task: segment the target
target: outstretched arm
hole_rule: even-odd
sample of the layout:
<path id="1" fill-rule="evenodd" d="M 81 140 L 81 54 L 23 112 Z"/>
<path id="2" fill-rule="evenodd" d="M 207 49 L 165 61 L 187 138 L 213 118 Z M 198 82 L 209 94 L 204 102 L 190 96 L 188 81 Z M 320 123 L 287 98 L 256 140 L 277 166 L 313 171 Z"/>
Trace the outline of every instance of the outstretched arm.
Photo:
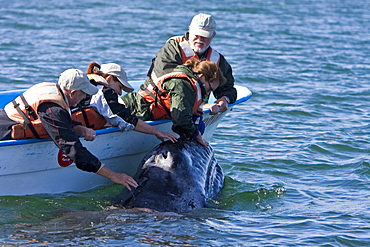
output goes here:
<path id="1" fill-rule="evenodd" d="M 139 119 L 136 126 L 134 130 L 139 132 L 149 134 L 154 135 L 160 140 L 161 140 L 163 143 L 164 139 L 168 139 L 172 142 L 174 143 L 177 142 L 177 137 L 173 134 L 171 133 L 158 130 L 156 127 L 150 125 Z"/>
<path id="2" fill-rule="evenodd" d="M 136 188 L 138 185 L 136 181 L 131 177 L 124 173 L 117 173 L 111 170 L 107 167 L 103 166 L 95 173 L 101 176 L 105 177 L 111 180 L 112 182 L 124 185 L 127 189 L 131 190 L 131 186 L 132 187 Z"/>

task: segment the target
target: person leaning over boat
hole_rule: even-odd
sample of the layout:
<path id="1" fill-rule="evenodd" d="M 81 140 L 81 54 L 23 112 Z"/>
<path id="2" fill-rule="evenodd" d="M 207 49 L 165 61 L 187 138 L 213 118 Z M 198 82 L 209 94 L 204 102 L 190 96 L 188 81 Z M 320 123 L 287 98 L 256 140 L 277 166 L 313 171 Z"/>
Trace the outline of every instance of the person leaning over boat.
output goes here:
<path id="1" fill-rule="evenodd" d="M 148 72 L 148 77 L 145 84 L 146 87 L 152 80 L 172 71 L 176 68 L 176 66 L 185 63 L 185 61 L 191 57 L 195 57 L 201 60 L 209 60 L 218 64 L 223 74 L 227 81 L 223 86 L 216 89 L 213 93 L 217 99 L 215 103 L 211 103 L 211 113 L 215 114 L 219 112 L 223 112 L 227 110 L 228 104 L 235 103 L 237 96 L 237 92 L 234 86 L 234 78 L 232 74 L 232 68 L 223 55 L 214 50 L 210 45 L 216 34 L 216 23 L 212 15 L 201 13 L 194 16 L 185 35 L 171 37 L 157 53 Z"/>
<path id="2" fill-rule="evenodd" d="M 132 110 L 132 113 L 144 120 L 151 120 L 172 119 L 173 124 L 172 129 L 175 133 L 179 134 L 181 138 L 196 140 L 204 146 L 209 146 L 208 142 L 203 139 L 202 134 L 204 130 L 204 125 L 200 115 L 202 111 L 200 107 L 204 103 L 204 99 L 213 91 L 220 86 L 224 85 L 226 81 L 221 71 L 217 65 L 211 61 L 201 61 L 195 58 L 191 58 L 182 65 L 177 66 L 173 72 L 164 75 L 154 80 L 149 86 L 142 88 L 136 93 L 129 93 L 121 97 L 127 107 Z"/>
<path id="3" fill-rule="evenodd" d="M 102 125 L 93 120 L 89 120 L 90 115 L 95 113 L 87 110 L 91 107 L 99 113 L 103 118 L 104 122 L 102 123 L 108 122 L 109 125 L 119 127 L 121 131 L 127 131 L 134 130 L 143 133 L 155 135 L 160 140 L 168 139 L 174 142 L 178 141 L 175 135 L 171 133 L 160 131 L 155 127 L 148 124 L 134 115 L 130 114 L 130 109 L 126 108 L 123 104 L 119 102 L 120 98 L 117 96 L 122 95 L 122 91 L 131 92 L 135 89 L 128 83 L 126 72 L 117 63 L 109 63 L 100 65 L 92 61 L 87 68 L 87 75 L 90 80 L 90 82 L 98 88 L 98 92 L 93 95 L 89 95 L 78 104 L 78 107 L 72 109 L 72 118 L 74 118 L 78 113 L 82 121 L 76 118 L 75 120 L 82 122 L 92 127 L 96 125 L 100 127 Z"/>
<path id="4" fill-rule="evenodd" d="M 97 93 L 98 89 L 90 83 L 87 77 L 81 70 L 75 69 L 68 69 L 61 74 L 59 78 L 58 84 L 52 83 L 41 83 L 34 85 L 14 100 L 6 105 L 0 112 L 1 120 L 1 140 L 7 139 L 30 138 L 51 138 L 59 149 L 63 151 L 67 157 L 71 159 L 79 169 L 89 172 L 93 172 L 107 178 L 116 183 L 121 184 L 131 190 L 130 186 L 137 187 L 137 184 L 133 178 L 123 173 L 117 173 L 104 166 L 99 159 L 89 152 L 82 144 L 79 139 L 80 135 L 87 141 L 93 141 L 96 137 L 95 131 L 89 128 L 85 127 L 71 119 L 70 108 L 76 105 L 88 95 L 93 95 Z M 22 133 L 23 127 L 28 131 Z"/>

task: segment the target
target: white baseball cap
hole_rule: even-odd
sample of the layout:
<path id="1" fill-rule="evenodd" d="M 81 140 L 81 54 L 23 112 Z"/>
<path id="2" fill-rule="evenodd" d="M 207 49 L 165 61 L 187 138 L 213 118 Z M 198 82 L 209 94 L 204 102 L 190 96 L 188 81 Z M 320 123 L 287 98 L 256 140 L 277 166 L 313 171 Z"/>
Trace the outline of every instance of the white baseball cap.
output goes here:
<path id="1" fill-rule="evenodd" d="M 201 13 L 196 15 L 195 15 L 192 20 L 189 27 L 189 33 L 196 35 L 202 36 L 203 37 L 210 38 L 214 36 L 216 32 L 216 23 L 214 19 L 211 15 L 207 14 Z"/>
<path id="2" fill-rule="evenodd" d="M 87 77 L 81 70 L 77 69 L 68 69 L 62 73 L 59 78 L 58 83 L 61 87 L 67 90 L 80 90 L 89 95 L 93 95 L 97 93 L 98 91 L 97 87 L 96 87 L 90 83 L 89 79 Z"/>
<path id="3" fill-rule="evenodd" d="M 117 79 L 121 82 L 124 87 L 124 91 L 129 92 L 135 91 L 134 90 L 134 89 L 128 82 L 127 75 L 125 71 L 121 68 L 121 66 L 115 63 L 108 63 L 106 64 L 102 64 L 100 70 L 102 72 L 106 74 L 112 75 L 117 77 Z"/>

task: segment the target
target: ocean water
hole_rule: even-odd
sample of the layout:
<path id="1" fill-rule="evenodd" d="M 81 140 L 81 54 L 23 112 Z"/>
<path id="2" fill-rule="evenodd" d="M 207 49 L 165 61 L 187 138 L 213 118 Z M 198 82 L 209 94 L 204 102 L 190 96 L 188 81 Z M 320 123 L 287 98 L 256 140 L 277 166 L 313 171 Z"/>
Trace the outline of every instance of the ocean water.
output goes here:
<path id="1" fill-rule="evenodd" d="M 370 33 L 370 0 L 289 0 L 169 1 L 117 1 L 86 0 L 44 1 L 25 0 L 9 1 L 0 0 L 0 91 L 24 88 L 43 81 L 56 82 L 59 74 L 66 69 L 73 67 L 84 70 L 92 60 L 100 63 L 115 62 L 124 66 L 130 80 L 144 79 L 152 57 L 168 38 L 185 32 L 193 15 L 202 12 L 213 14 L 218 25 L 213 47 L 224 55 L 232 66 L 236 83 L 249 87 L 253 94 L 250 100 L 234 108 L 219 127 L 211 142 L 219 162 L 224 169 L 226 182 L 224 190 L 211 203 L 213 207 L 180 214 L 168 213 L 154 214 L 118 209 L 110 207 L 111 198 L 120 192 L 121 186 L 115 185 L 83 193 L 13 197 L 0 197 L 0 245 L 9 246 L 217 246 L 370 246 L 370 240 Z"/>

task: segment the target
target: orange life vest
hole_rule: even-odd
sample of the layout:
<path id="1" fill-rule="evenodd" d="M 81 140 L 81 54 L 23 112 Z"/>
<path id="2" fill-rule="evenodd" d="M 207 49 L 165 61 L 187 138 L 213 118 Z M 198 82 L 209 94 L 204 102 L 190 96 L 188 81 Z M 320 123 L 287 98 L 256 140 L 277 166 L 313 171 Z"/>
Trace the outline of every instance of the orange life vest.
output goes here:
<path id="1" fill-rule="evenodd" d="M 171 98 L 169 94 L 164 90 L 162 86 L 163 82 L 169 79 L 174 78 L 184 78 L 188 80 L 192 85 L 194 92 L 196 96 L 192 111 L 194 114 L 198 111 L 202 103 L 202 96 L 201 89 L 197 81 L 193 78 L 189 77 L 186 73 L 180 72 L 173 72 L 164 75 L 156 79 L 149 84 L 145 90 L 140 89 L 138 92 L 146 101 L 150 103 L 150 109 L 152 114 L 153 120 L 171 119 L 170 112 L 171 102 Z"/>
<path id="2" fill-rule="evenodd" d="M 188 41 L 186 39 L 185 41 L 185 36 L 175 36 L 171 38 L 169 38 L 175 40 L 179 45 L 181 53 L 182 61 L 182 63 L 184 63 L 189 59 L 192 57 L 197 57 L 195 58 L 199 59 L 199 57 L 197 53 L 192 50 Z M 207 55 L 206 60 L 211 61 L 218 65 L 219 65 L 220 61 L 220 54 L 215 50 L 210 47 Z"/>
<path id="3" fill-rule="evenodd" d="M 96 130 L 101 129 L 106 127 L 107 121 L 103 116 L 98 113 L 95 109 L 91 107 L 86 107 L 88 108 L 82 108 L 77 110 L 72 113 L 72 120 L 79 122 L 84 126 Z"/>
<path id="4" fill-rule="evenodd" d="M 69 111 L 69 106 L 66 101 L 62 92 L 58 85 L 54 83 L 40 83 L 33 86 L 15 99 L 6 105 L 4 109 L 8 117 L 14 121 L 18 122 L 20 124 L 13 125 L 12 128 L 11 138 L 14 139 L 39 138 L 50 138 L 50 137 L 43 126 L 41 122 L 37 111 L 40 104 L 47 102 L 52 102 L 57 104 Z"/>

